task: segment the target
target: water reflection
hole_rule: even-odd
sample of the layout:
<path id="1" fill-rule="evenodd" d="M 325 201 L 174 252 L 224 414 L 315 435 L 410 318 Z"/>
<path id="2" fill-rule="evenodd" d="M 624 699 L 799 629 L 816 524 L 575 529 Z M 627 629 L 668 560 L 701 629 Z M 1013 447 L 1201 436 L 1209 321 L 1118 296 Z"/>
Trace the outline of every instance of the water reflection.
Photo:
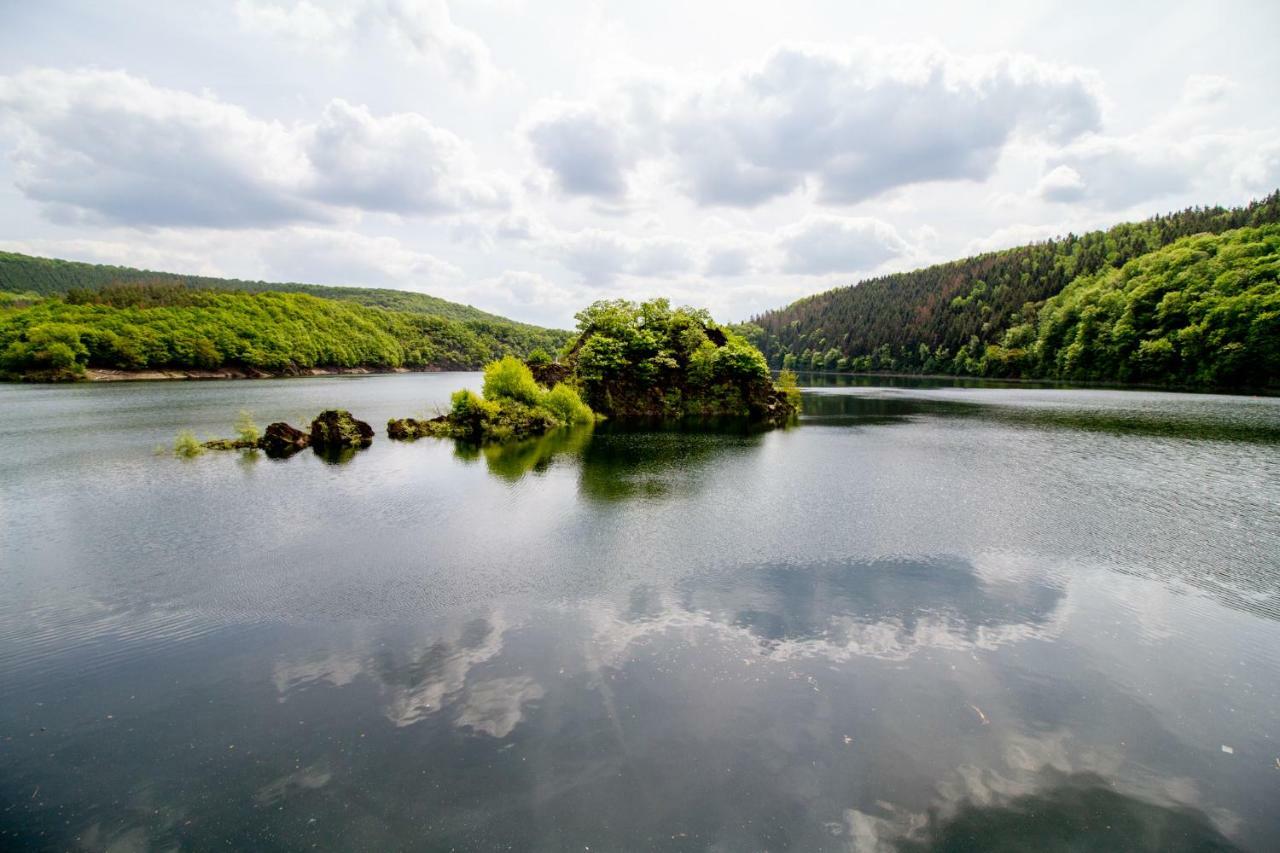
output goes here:
<path id="1" fill-rule="evenodd" d="M 1178 804 L 1164 805 L 1119 793 L 1111 780 L 1092 773 L 1062 774 L 1049 770 L 1041 790 L 989 803 L 967 801 L 952 811 L 925 814 L 903 813 L 885 803 L 880 816 L 853 811 L 847 816 L 847 834 L 853 850 L 875 853 L 924 853 L 973 850 L 1002 851 L 1124 851 L 1162 853 L 1173 851 L 1237 851 L 1242 849 L 1220 831 L 1203 811 Z"/>
<path id="2" fill-rule="evenodd" d="M 1254 418 L 1223 419 L 1208 403 L 1200 413 L 1185 405 L 1174 408 L 1158 405 L 1145 407 L 1105 405 L 1081 406 L 1078 400 L 1056 404 L 1052 398 L 1035 399 L 1026 394 L 1009 397 L 966 399 L 870 389 L 847 392 L 808 391 L 804 397 L 803 418 L 806 422 L 846 426 L 869 426 L 905 423 L 931 418 L 986 421 L 999 425 L 1036 429 L 1092 432 L 1121 436 L 1138 436 L 1280 444 L 1280 422 L 1269 407 L 1261 407 Z"/>
<path id="3" fill-rule="evenodd" d="M 558 429 L 532 439 L 518 441 L 477 444 L 460 440 L 455 442 L 455 457 L 465 461 L 483 459 L 488 471 L 496 477 L 511 483 L 517 482 L 530 473 L 544 473 L 557 456 L 577 457 L 592 440 L 593 426 L 588 425 Z"/>
<path id="4" fill-rule="evenodd" d="M 681 584 L 679 596 L 681 608 L 748 632 L 766 652 L 778 654 L 816 654 L 839 659 L 860 655 L 902 659 L 923 648 L 993 648 L 1005 643 L 1053 633 L 1064 618 L 1064 593 L 1044 572 L 1007 581 L 983 579 L 970 561 L 955 557 L 842 562 L 800 566 L 766 566 L 731 573 L 715 583 Z"/>
<path id="5" fill-rule="evenodd" d="M 661 499 L 694 494 L 702 483 L 706 468 L 733 455 L 750 452 L 761 445 L 765 429 L 742 419 L 702 420 L 665 425 L 645 422 L 615 423 L 560 429 L 530 440 L 479 445 L 460 441 L 454 443 L 454 457 L 470 463 L 482 459 L 488 472 L 506 483 L 517 483 L 527 475 L 546 473 L 557 459 L 578 466 L 579 495 L 590 500 L 607 503 L 637 499 Z"/>

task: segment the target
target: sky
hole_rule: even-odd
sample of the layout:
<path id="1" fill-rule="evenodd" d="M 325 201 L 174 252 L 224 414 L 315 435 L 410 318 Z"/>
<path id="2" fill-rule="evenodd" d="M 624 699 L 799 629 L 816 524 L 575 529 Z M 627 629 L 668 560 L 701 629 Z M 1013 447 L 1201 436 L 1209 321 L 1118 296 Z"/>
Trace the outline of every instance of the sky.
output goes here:
<path id="1" fill-rule="evenodd" d="M 65 2 L 0 0 L 0 250 L 228 277 L 399 288 L 427 292 L 528 322 L 569 328 L 575 311 L 596 299 L 668 297 L 732 322 L 864 278 L 1197 205 L 1239 205 L 1280 187 L 1280 3 L 915 2 L 581 2 L 577 0 L 278 0 Z"/>

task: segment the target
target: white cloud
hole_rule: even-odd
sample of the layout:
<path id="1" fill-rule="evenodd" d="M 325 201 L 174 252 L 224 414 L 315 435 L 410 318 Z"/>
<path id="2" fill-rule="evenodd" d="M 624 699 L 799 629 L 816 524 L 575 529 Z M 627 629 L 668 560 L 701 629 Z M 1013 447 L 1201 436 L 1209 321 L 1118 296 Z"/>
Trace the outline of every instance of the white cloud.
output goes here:
<path id="1" fill-rule="evenodd" d="M 407 47 L 409 54 L 427 59 L 464 84 L 479 87 L 488 86 L 497 76 L 486 44 L 474 33 L 455 24 L 445 0 L 347 0 L 338 4 L 306 1 L 277 3 L 266 0 L 238 0 L 234 10 L 243 29 L 288 40 L 305 47 L 318 48 L 341 56 L 352 50 L 372 49 L 366 42 L 379 39 L 396 47 Z"/>
<path id="2" fill-rule="evenodd" d="M 0 118 L 17 138 L 11 155 L 17 166 L 17 186 L 28 196 L 62 218 L 121 223 L 238 227 L 328 218 L 324 210 L 296 191 L 309 177 L 310 165 L 295 133 L 278 123 L 256 119 L 241 108 L 211 97 L 160 88 L 123 72 L 47 70 L 29 70 L 0 80 Z"/>
<path id="3" fill-rule="evenodd" d="M 661 278 L 692 271 L 697 263 L 693 245 L 687 241 L 667 236 L 634 237 L 622 232 L 592 228 L 574 232 L 560 232 L 550 239 L 549 249 L 566 268 L 578 274 L 585 283 L 601 286 L 607 285 L 623 274 Z"/>
<path id="4" fill-rule="evenodd" d="M 812 215 L 782 231 L 779 243 L 782 253 L 782 272 L 813 275 L 872 270 L 887 261 L 907 253 L 911 248 L 892 226 L 879 220 L 863 217 L 842 217 L 826 215 Z"/>
<path id="5" fill-rule="evenodd" d="M 261 119 L 206 92 L 200 95 L 159 87 L 124 72 L 29 70 L 0 80 L 0 119 L 15 141 L 10 154 L 17 167 L 17 186 L 54 220 L 136 225 L 244 228 L 336 220 L 336 207 L 421 215 L 506 206 L 508 192 L 499 179 L 482 173 L 464 142 L 416 113 L 374 117 L 367 108 L 334 99 L 316 123 L 291 126 Z"/>
<path id="6" fill-rule="evenodd" d="M 281 230 L 263 238 L 258 252 L 269 277 L 315 283 L 389 286 L 427 291 L 439 295 L 451 283 L 461 278 L 463 272 L 459 268 L 430 254 L 409 248 L 391 236 L 373 237 L 349 231 L 302 227 Z"/>
<path id="7" fill-rule="evenodd" d="M 367 108 L 336 99 L 325 108 L 321 121 L 312 129 L 307 151 L 316 176 L 314 194 L 323 201 L 370 210 L 383 210 L 404 213 L 444 213 L 506 206 L 509 202 L 508 191 L 494 178 L 481 175 L 470 150 L 456 135 L 436 127 L 419 114 L 396 114 L 380 118 L 372 116 Z"/>
<path id="8" fill-rule="evenodd" d="M 636 161 L 636 154 L 625 149 L 621 129 L 593 110 L 576 109 L 549 116 L 531 124 L 526 133 L 538 162 L 551 172 L 559 190 L 568 195 L 591 196 L 608 200 L 622 199 L 627 193 L 626 173 Z"/>
<path id="9" fill-rule="evenodd" d="M 1038 194 L 1047 201 L 1069 202 L 1078 200 L 1084 196 L 1086 189 L 1083 180 L 1078 172 L 1070 166 L 1064 165 L 1058 165 L 1040 179 L 1037 188 Z"/>
<path id="10" fill-rule="evenodd" d="M 838 51 L 793 47 L 776 50 L 762 65 L 677 91 L 674 87 L 639 86 L 645 108 L 608 109 L 610 102 L 637 102 L 630 91 L 605 98 L 605 107 L 589 104 L 560 109 L 559 117 L 532 124 L 528 131 L 541 164 L 552 171 L 565 191 L 617 198 L 626 188 L 629 175 L 644 157 L 662 156 L 676 177 L 680 189 L 699 204 L 750 208 L 811 185 L 820 202 L 849 205 L 901 186 L 940 180 L 983 180 L 990 176 L 1005 145 L 1017 132 L 1062 143 L 1100 126 L 1101 106 L 1092 77 L 1082 71 L 1012 55 L 962 57 L 934 48 L 864 46 Z"/>
<path id="11" fill-rule="evenodd" d="M 1039 190 L 1042 197 L 1053 202 L 1073 202 L 1082 201 L 1112 209 L 1123 209 L 1140 202 L 1181 192 L 1189 187 L 1194 172 L 1202 166 L 1205 151 L 1194 144 L 1182 145 L 1161 143 L 1139 137 L 1107 137 L 1094 135 L 1067 147 L 1050 159 L 1051 170 L 1040 181 Z"/>

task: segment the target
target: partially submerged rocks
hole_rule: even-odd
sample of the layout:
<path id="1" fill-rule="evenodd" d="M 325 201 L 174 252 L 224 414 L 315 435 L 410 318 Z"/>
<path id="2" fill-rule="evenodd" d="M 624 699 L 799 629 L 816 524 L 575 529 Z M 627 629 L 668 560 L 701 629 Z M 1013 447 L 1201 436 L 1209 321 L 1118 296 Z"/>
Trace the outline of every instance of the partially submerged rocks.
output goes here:
<path id="1" fill-rule="evenodd" d="M 268 456 L 275 458 L 283 458 L 291 455 L 309 446 L 311 442 L 311 437 L 309 433 L 299 430 L 284 422 L 275 422 L 267 426 L 264 434 L 258 443 Z"/>
<path id="2" fill-rule="evenodd" d="M 428 420 L 423 420 L 411 418 L 390 419 L 387 424 L 387 431 L 388 437 L 394 440 L 413 440 L 421 437 L 434 436 L 445 436 L 450 434 L 449 426 L 446 416 L 441 415 Z"/>
<path id="3" fill-rule="evenodd" d="M 356 419 L 347 410 L 326 410 L 313 420 L 310 427 L 310 445 L 317 450 L 331 450 L 368 447 L 372 442 L 375 433 L 368 423 Z"/>
<path id="4" fill-rule="evenodd" d="M 464 388 L 452 394 L 450 412 L 427 421 L 408 418 L 390 420 L 387 427 L 389 437 L 402 440 L 428 436 L 457 438 L 473 442 L 502 441 L 539 436 L 558 428 L 595 422 L 596 416 L 582 401 L 574 387 L 567 383 L 558 383 L 548 388 L 536 381 L 530 367 L 511 355 L 486 365 L 482 396 Z"/>
<path id="5" fill-rule="evenodd" d="M 296 428 L 285 422 L 272 422 L 259 438 L 248 437 L 242 428 L 242 438 L 215 439 L 196 444 L 187 432 L 181 436 L 175 450 L 179 455 L 194 456 L 193 448 L 213 450 L 262 450 L 271 458 L 284 458 L 308 447 L 329 455 L 369 447 L 375 434 L 368 423 L 356 419 L 347 410 L 325 410 L 312 421 L 308 432 Z M 257 434 L 255 428 L 248 435 Z"/>

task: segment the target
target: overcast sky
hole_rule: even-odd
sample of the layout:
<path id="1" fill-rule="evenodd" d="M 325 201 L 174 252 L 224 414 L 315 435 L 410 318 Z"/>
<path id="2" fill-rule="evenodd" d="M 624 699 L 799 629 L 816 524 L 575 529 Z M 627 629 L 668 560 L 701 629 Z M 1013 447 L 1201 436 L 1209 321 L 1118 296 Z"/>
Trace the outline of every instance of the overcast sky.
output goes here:
<path id="1" fill-rule="evenodd" d="M 0 2 L 0 249 L 205 274 L 422 290 L 531 322 L 568 326 L 575 310 L 596 298 L 665 295 L 732 321 L 859 278 L 1198 204 L 1241 204 L 1280 185 L 1280 3 L 984 2 L 963 10 L 958 3 L 537 2 L 516 0 L 227 0 L 223 2 Z"/>

